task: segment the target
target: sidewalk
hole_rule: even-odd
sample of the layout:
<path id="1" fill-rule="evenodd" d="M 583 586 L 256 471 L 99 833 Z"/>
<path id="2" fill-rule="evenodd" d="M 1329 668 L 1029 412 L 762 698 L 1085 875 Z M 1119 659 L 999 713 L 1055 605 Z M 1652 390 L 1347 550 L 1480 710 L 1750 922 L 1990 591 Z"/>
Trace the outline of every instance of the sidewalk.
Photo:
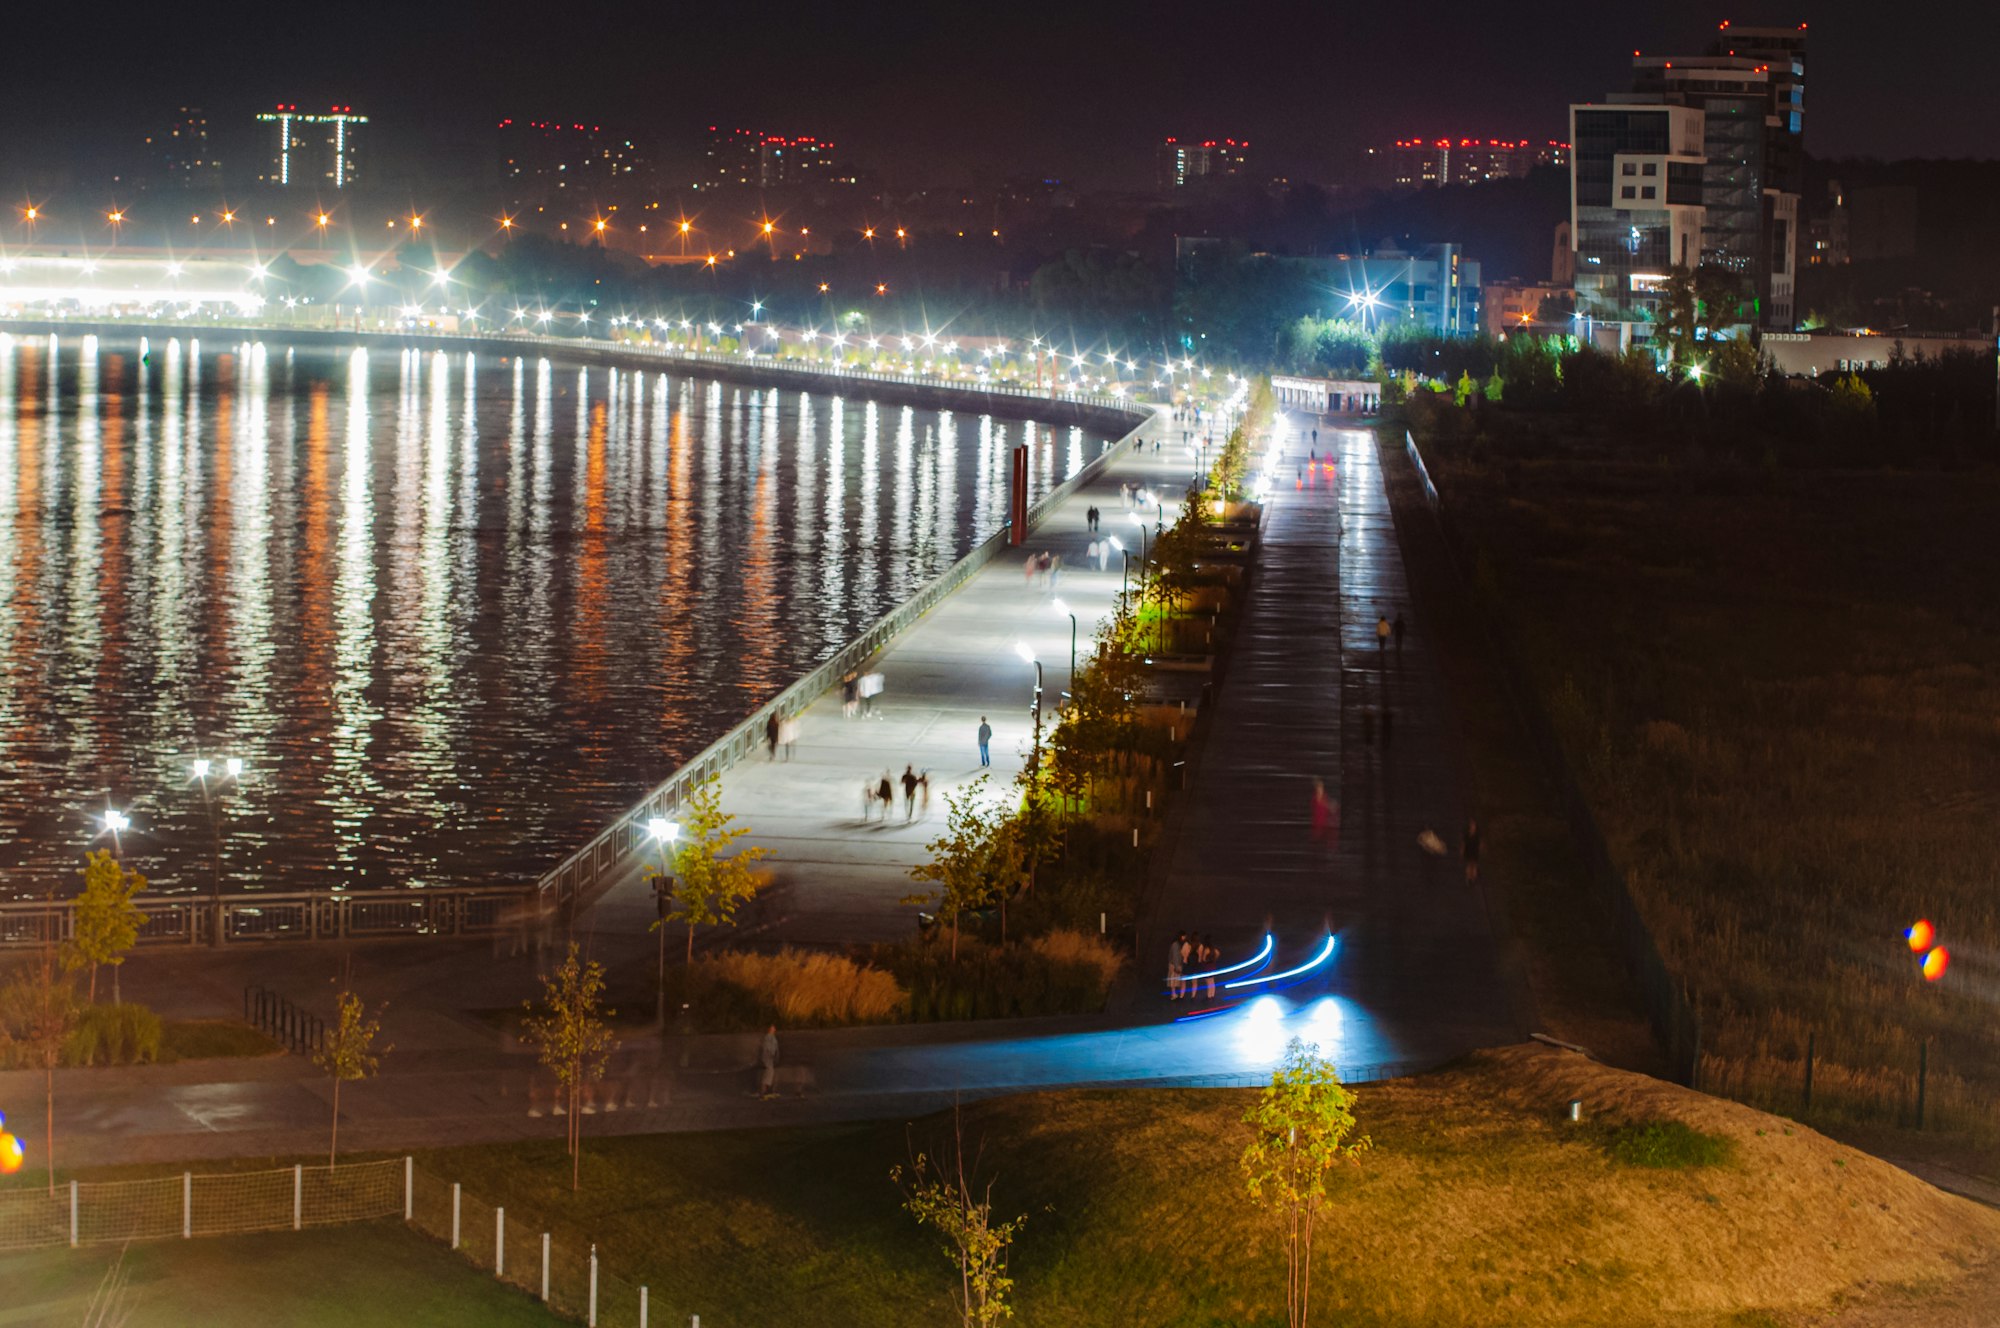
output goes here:
<path id="1" fill-rule="evenodd" d="M 1207 934 L 1229 963 L 1255 952 L 1267 930 L 1277 939 L 1273 968 L 1304 964 L 1332 933 L 1338 946 L 1328 974 L 1305 988 L 1333 995 L 1346 1013 L 1340 1047 L 1365 1023 L 1404 1060 L 1440 1060 L 1469 1048 L 1518 1040 L 1525 1032 L 1500 974 L 1499 949 L 1478 896 L 1466 888 L 1456 854 L 1464 818 L 1455 745 L 1425 633 L 1412 608 L 1372 433 L 1292 413 L 1278 488 L 1267 504 L 1256 585 L 1237 631 L 1230 663 L 1159 897 L 1140 931 L 1137 1010 L 1171 1011 L 1163 995 L 1167 945 L 1181 930 Z M 1313 779 L 1343 806 L 1337 850 L 1312 838 Z M 1335 457 L 1336 474 L 1310 468 L 1300 429 L 1320 427 L 1320 458 Z M 1376 645 L 1376 617 L 1402 615 L 1406 630 L 1401 647 Z M 1444 840 L 1450 854 L 1440 860 L 1417 846 L 1425 829 Z"/>

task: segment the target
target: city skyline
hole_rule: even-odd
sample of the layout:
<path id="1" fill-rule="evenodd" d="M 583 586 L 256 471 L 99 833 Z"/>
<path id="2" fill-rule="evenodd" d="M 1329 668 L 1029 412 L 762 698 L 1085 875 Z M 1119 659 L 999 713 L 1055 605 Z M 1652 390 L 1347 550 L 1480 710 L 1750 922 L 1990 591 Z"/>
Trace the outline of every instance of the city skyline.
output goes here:
<path id="1" fill-rule="evenodd" d="M 560 30 L 578 36 L 574 52 L 549 41 L 547 14 L 505 4 L 476 11 L 480 58 L 467 59 L 474 12 L 446 6 L 391 23 L 366 7 L 298 43 L 245 6 L 221 5 L 196 18 L 139 8 L 95 34 L 89 62 L 38 61 L 9 84 L 13 112 L 0 128 L 0 169 L 11 175 L 108 172 L 183 104 L 205 108 L 212 131 L 240 131 L 246 118 L 277 103 L 351 104 L 368 117 L 384 170 L 417 173 L 487 151 L 492 125 L 505 116 L 585 119 L 659 140 L 668 170 L 699 169 L 711 123 L 801 126 L 841 145 L 843 156 L 905 185 L 1055 174 L 1097 188 L 1148 188 L 1153 178 L 1151 147 L 1167 134 L 1232 135 L 1257 143 L 1260 173 L 1337 180 L 1367 144 L 1478 131 L 1538 139 L 1563 137 L 1566 106 L 1625 80 L 1631 50 L 1695 50 L 1718 23 L 1815 23 L 1814 152 L 1823 158 L 1979 155 L 1988 149 L 1981 129 L 2000 109 L 1974 65 L 1987 15 L 1957 27 L 1967 40 L 1917 50 L 1879 42 L 1881 23 L 1854 4 L 1756 4 L 1683 11 L 1670 19 L 1615 10 L 1540 27 L 1469 6 L 1439 6 L 1420 54 L 1408 44 L 1407 16 L 1235 10 L 1226 25 L 1193 6 L 1058 14 L 1018 13 L 989 30 L 955 19 L 862 10 L 834 27 L 807 12 L 770 11 L 756 27 L 669 25 L 635 31 L 617 10 L 572 11 Z M 59 44 L 52 19 L 27 14 L 20 50 Z M 1120 72 L 1128 64 L 1161 71 L 1136 85 Z"/>

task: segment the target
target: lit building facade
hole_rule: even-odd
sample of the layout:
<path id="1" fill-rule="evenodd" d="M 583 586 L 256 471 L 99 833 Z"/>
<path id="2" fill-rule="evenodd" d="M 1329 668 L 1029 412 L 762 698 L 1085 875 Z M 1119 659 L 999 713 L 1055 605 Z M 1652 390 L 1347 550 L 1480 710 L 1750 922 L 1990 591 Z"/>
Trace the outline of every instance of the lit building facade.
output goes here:
<path id="1" fill-rule="evenodd" d="M 520 195 L 552 196 L 557 191 L 581 187 L 602 188 L 640 183 L 647 163 L 633 138 L 596 125 L 507 118 L 496 125 L 498 170 L 502 184 Z"/>
<path id="2" fill-rule="evenodd" d="M 1327 312 L 1378 329 L 1404 325 L 1441 336 L 1476 336 L 1483 330 L 1481 271 L 1479 262 L 1466 257 L 1460 245 L 1448 243 L 1428 246 L 1409 253 L 1391 246 L 1362 256 L 1339 255 L 1318 261 L 1335 302 Z"/>
<path id="3" fill-rule="evenodd" d="M 710 125 L 710 142 L 702 186 L 752 186 L 770 188 L 805 184 L 847 182 L 851 177 L 837 167 L 834 143 L 811 136 L 787 136 L 742 129 L 723 130 Z"/>
<path id="4" fill-rule="evenodd" d="M 268 142 L 268 164 L 259 177 L 260 183 L 282 187 L 307 186 L 337 190 L 352 188 L 363 181 L 363 141 L 369 117 L 354 114 L 351 107 L 335 106 L 325 113 L 300 113 L 296 105 L 280 104 L 274 111 L 259 113 L 256 118 Z"/>
<path id="5" fill-rule="evenodd" d="M 1576 314 L 1591 334 L 1597 325 L 1616 326 L 1621 344 L 1630 342 L 1638 325 L 1649 323 L 1657 312 L 1666 281 L 1673 267 L 1694 268 L 1702 255 L 1704 215 L 1702 181 L 1705 118 L 1701 110 L 1684 106 L 1592 103 L 1570 107 L 1572 145 L 1570 229 L 1575 251 Z"/>
<path id="6" fill-rule="evenodd" d="M 1196 141 L 1167 137 L 1156 148 L 1156 181 L 1161 191 L 1170 191 L 1212 179 L 1245 175 L 1248 171 L 1249 142 L 1230 139 Z"/>

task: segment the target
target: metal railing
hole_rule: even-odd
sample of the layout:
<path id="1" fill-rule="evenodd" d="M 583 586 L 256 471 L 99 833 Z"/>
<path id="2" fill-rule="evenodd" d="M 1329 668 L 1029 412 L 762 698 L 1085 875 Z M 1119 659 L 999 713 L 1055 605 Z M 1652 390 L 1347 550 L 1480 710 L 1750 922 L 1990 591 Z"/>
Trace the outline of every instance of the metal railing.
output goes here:
<path id="1" fill-rule="evenodd" d="M 224 896 L 219 906 L 212 896 L 142 896 L 138 902 L 147 917 L 137 937 L 140 946 L 383 939 L 426 936 L 480 937 L 521 933 L 545 924 L 528 900 L 534 887 L 399 888 L 332 891 L 257 892 Z M 73 935 L 70 900 L 0 902 L 0 948 L 61 944 Z"/>
<path id="2" fill-rule="evenodd" d="M 980 544 L 906 602 L 887 613 L 825 661 L 758 708 L 660 784 L 626 814 L 555 867 L 536 884 L 541 910 L 575 909 L 646 840 L 646 823 L 653 817 L 670 818 L 692 788 L 718 776 L 758 750 L 769 717 L 799 711 L 832 689 L 849 671 L 856 671 L 1010 546 L 1009 531 L 1004 528 Z M 1060 503 L 1099 475 L 1110 462 L 1129 448 L 1141 429 L 1154 417 L 1150 412 L 1138 419 L 1133 428 L 1028 509 L 1025 527 L 1033 531 Z"/>

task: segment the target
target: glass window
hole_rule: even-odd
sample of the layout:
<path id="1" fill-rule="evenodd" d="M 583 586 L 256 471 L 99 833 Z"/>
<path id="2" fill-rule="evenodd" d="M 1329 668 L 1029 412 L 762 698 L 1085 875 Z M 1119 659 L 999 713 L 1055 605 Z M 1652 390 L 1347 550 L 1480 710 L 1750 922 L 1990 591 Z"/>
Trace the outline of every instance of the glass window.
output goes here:
<path id="1" fill-rule="evenodd" d="M 1642 199 L 1654 199 L 1656 196 L 1656 188 L 1650 185 L 1642 188 L 1641 195 Z"/>
<path id="2" fill-rule="evenodd" d="M 1643 164 L 1643 175 L 1650 177 L 1656 176 L 1658 172 L 1657 163 L 1652 162 L 1648 162 Z"/>
<path id="3" fill-rule="evenodd" d="M 1636 164 L 1628 161 L 1622 164 L 1621 174 L 1625 176 L 1630 177 L 1636 174 Z"/>
<path id="4" fill-rule="evenodd" d="M 1630 185 L 1626 185 L 1621 187 L 1621 198 L 1626 199 L 1631 199 L 1635 198 L 1636 191 L 1634 186 Z"/>

